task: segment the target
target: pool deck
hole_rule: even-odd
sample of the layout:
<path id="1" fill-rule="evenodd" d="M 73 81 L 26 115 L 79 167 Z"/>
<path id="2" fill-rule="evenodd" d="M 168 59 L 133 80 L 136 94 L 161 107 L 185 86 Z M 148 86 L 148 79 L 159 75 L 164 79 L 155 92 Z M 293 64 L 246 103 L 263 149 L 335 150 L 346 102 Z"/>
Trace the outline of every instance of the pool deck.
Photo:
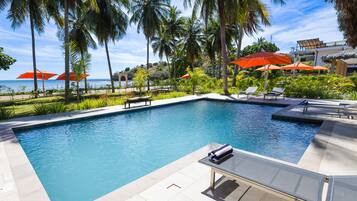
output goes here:
<path id="1" fill-rule="evenodd" d="M 336 174 L 340 175 L 357 174 L 357 120 L 351 120 L 344 118 L 338 118 L 332 113 L 328 112 L 321 116 L 318 111 L 307 114 L 302 114 L 302 107 L 298 105 L 303 99 L 291 99 L 265 100 L 260 97 L 253 97 L 248 100 L 244 98 L 239 98 L 235 95 L 231 96 L 224 96 L 217 94 L 208 94 L 199 96 L 188 96 L 179 98 L 153 101 L 151 107 L 157 107 L 189 101 L 208 99 L 246 103 L 286 106 L 271 117 L 277 119 L 322 123 L 321 128 L 299 161 L 298 166 L 329 175 Z M 247 186 L 238 184 L 231 180 L 221 177 L 217 189 L 213 192 L 208 189 L 209 169 L 197 162 L 201 158 L 211 149 L 217 145 L 213 144 L 205 147 L 153 172 L 102 197 L 97 200 L 129 200 L 133 201 L 166 200 L 243 200 L 281 200 L 281 199 Z M 25 200 L 30 201 L 36 201 L 49 200 L 48 196 L 40 181 L 15 136 L 13 130 L 32 127 L 59 122 L 68 121 L 99 116 L 144 109 L 150 107 L 138 107 L 130 109 L 123 109 L 123 105 L 103 108 L 50 115 L 24 117 L 0 122 L 0 200 L 9 201 Z"/>

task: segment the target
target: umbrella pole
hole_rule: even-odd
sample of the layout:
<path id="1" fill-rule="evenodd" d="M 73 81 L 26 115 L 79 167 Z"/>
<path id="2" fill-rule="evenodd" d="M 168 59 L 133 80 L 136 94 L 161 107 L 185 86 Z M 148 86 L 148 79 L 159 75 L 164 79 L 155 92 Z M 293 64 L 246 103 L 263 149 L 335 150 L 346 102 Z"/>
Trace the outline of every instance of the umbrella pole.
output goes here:
<path id="1" fill-rule="evenodd" d="M 44 76 L 43 72 L 41 72 L 42 74 L 42 85 L 43 91 L 43 95 L 46 96 L 45 88 L 44 83 Z"/>
<path id="2" fill-rule="evenodd" d="M 265 93 L 267 91 L 268 83 L 268 75 L 269 71 L 265 71 L 265 76 L 264 89 Z"/>

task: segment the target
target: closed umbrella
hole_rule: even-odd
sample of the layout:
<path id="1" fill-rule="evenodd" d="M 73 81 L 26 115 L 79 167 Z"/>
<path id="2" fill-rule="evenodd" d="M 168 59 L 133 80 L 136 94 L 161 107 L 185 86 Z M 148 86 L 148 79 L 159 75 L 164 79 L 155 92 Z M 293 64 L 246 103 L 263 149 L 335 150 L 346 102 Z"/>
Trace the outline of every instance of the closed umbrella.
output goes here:
<path id="1" fill-rule="evenodd" d="M 36 72 L 37 78 L 38 79 L 42 80 L 42 85 L 44 97 L 46 95 L 45 91 L 44 80 L 48 80 L 49 79 L 52 77 L 56 76 L 58 74 L 50 72 L 42 71 L 37 70 Z M 32 71 L 24 73 L 20 75 L 15 79 L 34 79 L 34 72 Z"/>

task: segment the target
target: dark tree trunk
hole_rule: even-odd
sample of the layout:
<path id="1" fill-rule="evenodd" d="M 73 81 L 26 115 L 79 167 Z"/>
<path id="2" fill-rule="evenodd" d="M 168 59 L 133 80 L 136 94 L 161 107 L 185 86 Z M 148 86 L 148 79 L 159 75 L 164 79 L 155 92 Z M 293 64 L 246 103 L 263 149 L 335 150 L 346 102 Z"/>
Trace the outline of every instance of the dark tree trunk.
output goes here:
<path id="1" fill-rule="evenodd" d="M 150 40 L 151 39 L 147 38 L 147 67 L 146 65 L 147 69 L 148 76 L 147 81 L 147 90 L 149 93 L 150 89 L 150 83 L 149 68 L 149 50 Z"/>
<path id="2" fill-rule="evenodd" d="M 36 58 L 35 43 L 35 39 L 34 26 L 32 14 L 30 12 L 30 23 L 31 29 L 32 45 L 32 54 L 33 64 L 34 80 L 34 92 L 35 98 L 38 98 L 38 88 L 37 75 Z"/>
<path id="3" fill-rule="evenodd" d="M 222 58 L 220 54 L 218 54 L 219 56 L 218 60 L 217 73 L 217 78 L 220 79 L 221 79 L 221 72 L 222 62 Z"/>
<path id="4" fill-rule="evenodd" d="M 168 56 L 166 54 L 166 57 L 168 68 L 169 75 L 170 85 L 172 85 L 172 77 L 171 72 L 172 74 L 171 70 L 171 66 L 170 65 Z"/>
<path id="5" fill-rule="evenodd" d="M 239 39 L 237 43 L 237 59 L 241 58 L 240 57 L 241 48 L 243 36 L 243 29 L 240 28 L 239 31 Z M 234 70 L 232 85 L 234 87 L 236 87 L 236 78 L 238 74 L 238 68 L 240 67 L 235 65 Z"/>
<path id="6" fill-rule="evenodd" d="M 65 27 L 64 45 L 65 47 L 65 100 L 68 101 L 69 101 L 70 91 L 70 74 L 69 55 L 69 40 L 68 33 L 69 29 L 68 25 L 69 21 L 68 16 L 68 0 L 65 0 L 64 3 L 65 10 L 64 13 L 65 23 L 64 21 Z"/>
<path id="7" fill-rule="evenodd" d="M 77 86 L 76 84 L 77 90 L 77 102 L 81 101 L 80 100 L 79 93 L 79 81 L 76 82 Z"/>
<path id="8" fill-rule="evenodd" d="M 84 83 L 85 85 L 84 84 L 85 89 L 85 93 L 89 93 L 88 92 L 87 77 L 84 78 Z M 84 58 L 84 54 L 82 50 L 81 52 L 81 58 L 83 61 Z M 86 73 L 86 67 L 84 67 L 83 72 L 85 75 Z"/>
<path id="9" fill-rule="evenodd" d="M 112 69 L 111 65 L 109 52 L 108 48 L 107 41 L 105 41 L 105 46 L 107 59 L 109 71 L 110 76 L 111 86 L 112 93 L 115 93 L 114 82 L 113 78 Z"/>
<path id="10" fill-rule="evenodd" d="M 226 42 L 226 27 L 225 22 L 224 1 L 220 0 L 218 2 L 219 15 L 220 21 L 220 27 L 221 45 L 221 52 L 223 60 L 223 89 L 225 94 L 229 94 L 228 89 L 228 71 L 227 67 L 228 63 L 227 49 Z"/>

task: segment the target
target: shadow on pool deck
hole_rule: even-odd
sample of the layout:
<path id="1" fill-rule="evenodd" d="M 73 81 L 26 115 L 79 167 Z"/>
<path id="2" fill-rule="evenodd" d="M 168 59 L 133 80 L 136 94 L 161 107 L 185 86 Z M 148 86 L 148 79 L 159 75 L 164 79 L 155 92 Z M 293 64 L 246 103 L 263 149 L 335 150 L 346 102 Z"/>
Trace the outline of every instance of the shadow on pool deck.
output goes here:
<path id="1" fill-rule="evenodd" d="M 240 184 L 233 180 L 223 177 L 221 177 L 218 182 L 217 184 L 218 184 L 216 188 L 212 192 L 211 188 L 207 188 L 206 190 L 202 192 L 202 194 L 216 201 L 258 201 L 256 200 L 263 201 L 284 201 L 286 200 L 268 193 L 266 193 L 255 188 L 244 184 Z"/>

